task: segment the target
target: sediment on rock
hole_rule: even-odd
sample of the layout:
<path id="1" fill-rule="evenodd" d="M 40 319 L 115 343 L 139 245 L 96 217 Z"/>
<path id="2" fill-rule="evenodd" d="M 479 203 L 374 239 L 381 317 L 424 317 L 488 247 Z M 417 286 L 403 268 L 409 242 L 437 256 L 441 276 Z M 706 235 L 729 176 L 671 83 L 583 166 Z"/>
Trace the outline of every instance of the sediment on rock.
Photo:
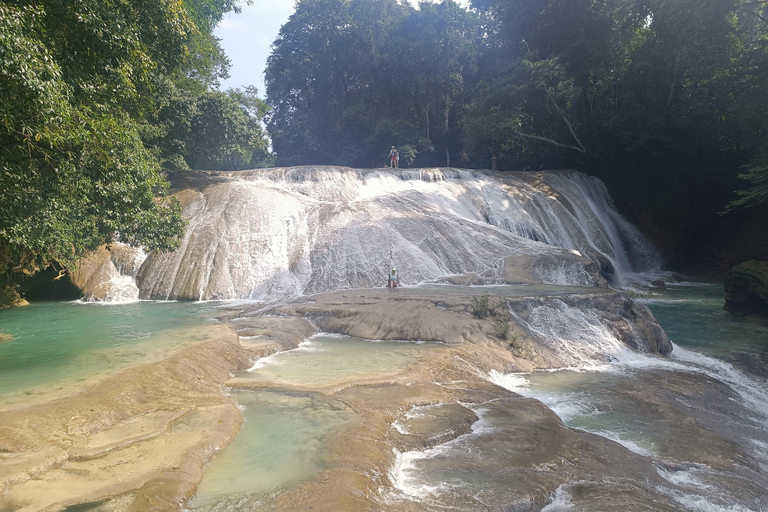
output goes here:
<path id="1" fill-rule="evenodd" d="M 433 168 L 389 171 L 328 166 L 305 166 L 292 168 L 252 170 L 233 173 L 190 172 L 172 176 L 188 227 L 180 248 L 170 253 L 150 253 L 138 269 L 124 263 L 124 257 L 86 258 L 76 278 L 84 294 L 98 300 L 122 293 L 121 286 L 129 286 L 142 299 L 214 300 L 219 299 L 288 300 L 302 294 L 376 286 L 384 283 L 389 267 L 398 266 L 403 283 L 432 282 L 459 282 L 463 284 L 540 283 L 568 286 L 605 287 L 607 280 L 621 284 L 623 274 L 658 268 L 656 253 L 641 233 L 618 215 L 602 215 L 594 210 L 615 211 L 602 184 L 577 172 L 517 173 L 513 176 Z M 462 208 L 447 207 L 460 196 Z"/>
<path id="2" fill-rule="evenodd" d="M 556 368 L 568 365 L 551 346 L 532 334 L 526 326 L 527 317 L 536 305 L 562 303 L 575 310 L 587 310 L 621 342 L 630 348 L 646 353 L 668 354 L 672 349 L 669 339 L 645 306 L 619 293 L 600 289 L 583 289 L 586 293 L 547 297 L 523 297 L 508 293 L 515 288 L 500 287 L 496 294 L 486 296 L 492 306 L 501 312 L 508 311 L 512 316 L 505 315 L 503 321 L 509 321 L 509 330 L 505 337 L 499 329 L 499 317 L 491 315 L 485 318 L 478 318 L 472 314 L 472 299 L 479 297 L 470 287 L 455 287 L 449 294 L 433 290 L 406 289 L 394 290 L 382 289 L 352 290 L 315 295 L 269 310 L 284 316 L 309 319 L 320 330 L 369 339 L 438 342 L 454 345 L 467 345 L 459 350 L 471 350 L 474 345 L 485 347 L 472 357 L 474 363 L 486 370 L 530 371 L 536 368 Z M 606 362 L 612 354 L 604 354 Z"/>

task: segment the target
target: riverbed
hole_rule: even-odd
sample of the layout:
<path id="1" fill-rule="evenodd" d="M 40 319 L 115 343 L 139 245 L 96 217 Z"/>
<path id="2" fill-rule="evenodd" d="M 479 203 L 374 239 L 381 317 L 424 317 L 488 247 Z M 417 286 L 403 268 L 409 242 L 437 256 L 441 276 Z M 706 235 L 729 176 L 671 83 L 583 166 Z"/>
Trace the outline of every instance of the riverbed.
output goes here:
<path id="1" fill-rule="evenodd" d="M 150 433 L 126 438 L 156 440 L 143 451 L 140 441 L 133 452 L 140 460 L 171 440 L 187 439 L 201 472 L 195 496 L 183 504 L 190 511 L 294 510 L 313 506 L 319 510 L 485 510 L 515 505 L 522 510 L 641 510 L 760 511 L 768 508 L 764 490 L 768 485 L 768 395 L 760 362 L 768 336 L 767 326 L 733 317 L 721 310 L 721 289 L 718 283 L 684 283 L 648 297 L 630 299 L 650 307 L 676 346 L 668 357 L 621 349 L 598 361 L 591 359 L 596 346 L 607 352 L 615 345 L 595 315 L 562 302 L 586 289 L 467 288 L 439 286 L 424 290 L 342 292 L 324 300 L 339 317 L 321 317 L 314 297 L 265 315 L 249 304 L 142 302 L 109 306 L 85 303 L 46 303 L 0 312 L 0 331 L 13 338 L 0 345 L 0 399 L 7 418 L 33 403 L 41 410 L 72 394 L 87 394 L 114 375 L 162 362 L 167 355 L 191 352 L 214 363 L 212 352 L 194 352 L 220 335 L 224 326 L 237 331 L 251 356 L 233 351 L 227 358 L 247 358 L 233 366 L 205 388 L 205 402 L 175 400 L 161 412 L 142 411 L 136 418 L 121 420 L 102 432 L 95 427 L 82 435 L 79 459 L 54 463 L 46 479 L 8 487 L 0 497 L 1 510 L 71 510 L 108 511 L 131 510 L 130 495 L 106 482 L 102 491 L 93 491 L 94 473 L 82 484 L 85 475 L 114 457 L 115 468 L 128 461 L 128 450 L 108 444 L 138 427 Z M 522 300 L 535 291 L 552 311 L 566 312 L 557 331 L 576 333 L 569 355 L 582 349 L 584 364 L 560 370 L 506 372 L 492 361 L 498 356 L 518 358 L 530 352 L 524 338 L 542 332 L 534 317 L 520 318 L 510 345 L 478 341 L 479 332 L 494 337 L 490 321 L 485 328 L 469 314 L 469 298 L 487 294 L 494 299 Z M 339 326 L 358 308 L 377 308 L 386 298 L 409 329 L 408 314 L 464 319 L 452 328 L 465 342 L 428 324 L 410 338 L 382 340 L 285 328 L 294 313 Z M 192 432 L 215 432 L 223 426 L 228 434 L 190 441 Z M 281 346 L 274 341 L 277 325 L 296 340 Z M 188 468 L 185 462 L 161 460 L 166 473 Z M 23 452 L 2 454 L 6 465 L 20 461 Z M 48 484 L 50 500 L 23 498 L 43 492 Z M 130 378 L 117 395 L 131 394 Z M 215 388 L 222 396 L 210 404 Z"/>

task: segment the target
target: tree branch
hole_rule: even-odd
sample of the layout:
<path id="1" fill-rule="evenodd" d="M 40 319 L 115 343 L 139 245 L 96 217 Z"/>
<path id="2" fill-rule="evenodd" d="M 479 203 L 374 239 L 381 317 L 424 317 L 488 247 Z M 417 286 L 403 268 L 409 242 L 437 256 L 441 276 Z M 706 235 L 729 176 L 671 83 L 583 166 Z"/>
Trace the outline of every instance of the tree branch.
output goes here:
<path id="1" fill-rule="evenodd" d="M 561 147 L 574 150 L 583 154 L 587 152 L 583 146 L 579 147 L 558 142 L 552 139 L 541 136 L 529 134 L 524 133 L 517 130 L 513 130 L 514 134 L 520 137 L 538 140 L 542 141 Z"/>
<path id="2" fill-rule="evenodd" d="M 570 122 L 562 111 L 552 95 L 550 93 L 546 85 L 544 89 L 547 96 L 550 100 L 561 117 L 568 127 L 571 134 L 574 139 L 578 145 L 578 149 L 581 153 L 585 153 L 586 149 L 576 134 L 571 123 Z M 564 146 L 567 147 L 573 147 L 571 146 Z"/>
<path id="3" fill-rule="evenodd" d="M 765 23 L 768 23 L 768 19 L 761 15 L 750 10 L 745 9 L 741 7 L 740 6 L 738 10 L 754 15 Z"/>
<path id="4" fill-rule="evenodd" d="M 759 5 L 768 4 L 768 0 L 757 0 L 759 1 L 748 2 L 740 5 L 736 7 L 740 9 L 742 9 L 740 8 Z"/>

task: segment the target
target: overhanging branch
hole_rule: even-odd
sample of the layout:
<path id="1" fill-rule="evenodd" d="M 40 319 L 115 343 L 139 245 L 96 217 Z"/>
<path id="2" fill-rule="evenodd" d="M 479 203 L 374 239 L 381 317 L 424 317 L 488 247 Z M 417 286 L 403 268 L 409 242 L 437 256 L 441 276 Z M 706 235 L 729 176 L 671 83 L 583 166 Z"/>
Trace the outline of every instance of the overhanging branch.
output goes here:
<path id="1" fill-rule="evenodd" d="M 514 134 L 520 137 L 543 141 L 557 146 L 565 148 L 575 150 L 585 155 L 586 151 L 584 147 L 575 146 L 558 142 L 558 141 L 545 137 L 536 135 L 523 133 L 517 130 L 513 130 Z"/>

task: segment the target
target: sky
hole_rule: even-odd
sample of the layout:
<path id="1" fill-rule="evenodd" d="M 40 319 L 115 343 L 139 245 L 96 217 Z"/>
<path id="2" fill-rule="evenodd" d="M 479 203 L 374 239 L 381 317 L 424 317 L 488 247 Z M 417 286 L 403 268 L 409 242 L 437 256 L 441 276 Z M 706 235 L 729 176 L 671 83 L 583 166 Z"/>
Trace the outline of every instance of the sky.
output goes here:
<path id="1" fill-rule="evenodd" d="M 260 98 L 265 96 L 264 77 L 263 73 L 270 50 L 270 46 L 277 36 L 281 27 L 294 11 L 294 0 L 254 0 L 251 6 L 244 5 L 240 14 L 227 13 L 213 34 L 221 39 L 221 45 L 231 61 L 230 78 L 221 84 L 222 90 L 253 85 L 257 87 Z"/>
<path id="2" fill-rule="evenodd" d="M 265 97 L 264 71 L 272 42 L 276 39 L 280 29 L 294 11 L 295 0 L 253 0 L 253 6 L 243 5 L 241 14 L 228 13 L 214 32 L 221 40 L 221 45 L 231 61 L 230 78 L 221 83 L 222 90 L 253 85 L 257 86 L 259 97 Z M 468 0 L 460 1 L 459 4 L 468 5 Z M 416 0 L 409 0 L 412 4 L 416 4 Z"/>

